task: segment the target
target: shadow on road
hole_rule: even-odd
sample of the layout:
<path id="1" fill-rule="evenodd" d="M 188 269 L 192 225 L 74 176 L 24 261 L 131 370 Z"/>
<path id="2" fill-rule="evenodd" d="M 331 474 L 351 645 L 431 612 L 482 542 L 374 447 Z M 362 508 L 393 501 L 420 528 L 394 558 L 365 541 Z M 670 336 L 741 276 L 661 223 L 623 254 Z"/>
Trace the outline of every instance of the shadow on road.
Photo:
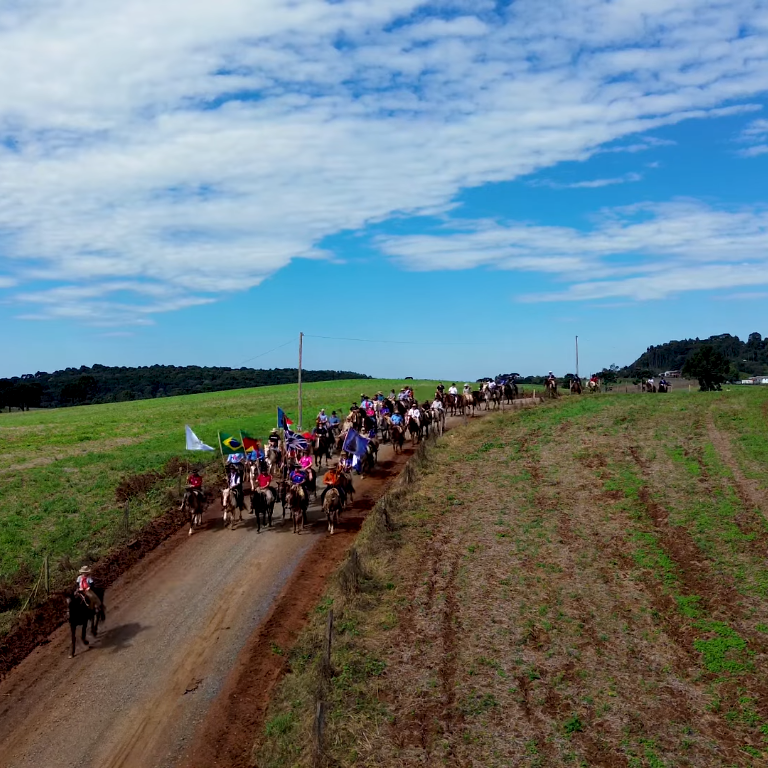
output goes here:
<path id="1" fill-rule="evenodd" d="M 139 634 L 149 628 L 136 622 L 125 624 L 112 628 L 99 635 L 99 648 L 110 648 L 114 654 L 130 646 L 133 639 Z"/>

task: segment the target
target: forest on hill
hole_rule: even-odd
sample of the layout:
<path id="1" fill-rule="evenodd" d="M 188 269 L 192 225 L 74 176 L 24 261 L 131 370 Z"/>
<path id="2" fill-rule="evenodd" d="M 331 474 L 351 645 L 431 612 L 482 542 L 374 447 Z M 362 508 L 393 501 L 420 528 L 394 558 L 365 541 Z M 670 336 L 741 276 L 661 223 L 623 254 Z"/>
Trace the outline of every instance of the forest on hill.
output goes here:
<path id="1" fill-rule="evenodd" d="M 110 367 L 97 364 L 91 367 L 70 368 L 52 373 L 42 372 L 10 378 L 0 379 L 0 410 L 12 407 L 22 409 L 117 402 L 293 383 L 297 381 L 298 371 L 294 368 L 265 369 L 159 365 L 135 367 Z M 372 378 L 363 374 L 347 371 L 319 370 L 302 370 L 302 381 L 309 382 Z"/>
<path id="2" fill-rule="evenodd" d="M 631 364 L 617 371 L 618 377 L 640 377 L 646 373 L 658 374 L 670 370 L 681 370 L 686 360 L 693 354 L 705 346 L 711 346 L 726 357 L 731 363 L 731 379 L 739 379 L 768 373 L 768 336 L 764 340 L 759 332 L 749 334 L 747 341 L 743 341 L 737 336 L 722 334 L 703 339 L 674 340 L 661 345 L 651 346 Z"/>

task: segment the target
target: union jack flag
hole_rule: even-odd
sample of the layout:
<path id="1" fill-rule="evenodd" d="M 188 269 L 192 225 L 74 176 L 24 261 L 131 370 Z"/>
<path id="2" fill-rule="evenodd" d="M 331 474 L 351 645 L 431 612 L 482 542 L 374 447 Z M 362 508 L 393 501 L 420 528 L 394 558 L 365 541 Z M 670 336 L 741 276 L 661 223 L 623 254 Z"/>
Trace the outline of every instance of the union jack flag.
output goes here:
<path id="1" fill-rule="evenodd" d="M 288 451 L 301 450 L 307 450 L 309 446 L 308 441 L 301 435 L 286 429 L 285 432 L 285 446 Z"/>

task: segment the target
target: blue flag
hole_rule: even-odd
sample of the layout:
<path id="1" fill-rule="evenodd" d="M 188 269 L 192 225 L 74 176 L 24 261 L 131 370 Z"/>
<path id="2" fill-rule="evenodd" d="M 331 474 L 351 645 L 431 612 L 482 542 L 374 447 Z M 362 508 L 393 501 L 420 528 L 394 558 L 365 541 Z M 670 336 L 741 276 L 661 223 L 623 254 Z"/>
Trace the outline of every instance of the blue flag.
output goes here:
<path id="1" fill-rule="evenodd" d="M 343 450 L 356 456 L 361 459 L 366 454 L 369 440 L 359 435 L 355 429 L 349 429 L 343 445 Z"/>
<path id="2" fill-rule="evenodd" d="M 291 420 L 287 418 L 283 410 L 279 406 L 277 409 L 277 424 L 278 428 L 282 429 L 286 429 L 294 423 Z"/>

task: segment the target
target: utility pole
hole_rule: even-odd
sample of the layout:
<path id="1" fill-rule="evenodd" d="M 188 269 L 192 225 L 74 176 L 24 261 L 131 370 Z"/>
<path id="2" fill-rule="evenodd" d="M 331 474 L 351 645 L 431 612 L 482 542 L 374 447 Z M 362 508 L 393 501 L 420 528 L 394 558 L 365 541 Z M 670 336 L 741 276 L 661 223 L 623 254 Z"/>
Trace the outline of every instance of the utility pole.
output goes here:
<path id="1" fill-rule="evenodd" d="M 299 337 L 299 347 L 298 370 L 298 429 L 300 433 L 302 429 L 302 359 L 303 337 L 303 332 L 300 332 Z"/>
<path id="2" fill-rule="evenodd" d="M 577 380 L 579 377 L 579 362 L 578 341 L 578 336 L 576 336 L 576 374 Z"/>

